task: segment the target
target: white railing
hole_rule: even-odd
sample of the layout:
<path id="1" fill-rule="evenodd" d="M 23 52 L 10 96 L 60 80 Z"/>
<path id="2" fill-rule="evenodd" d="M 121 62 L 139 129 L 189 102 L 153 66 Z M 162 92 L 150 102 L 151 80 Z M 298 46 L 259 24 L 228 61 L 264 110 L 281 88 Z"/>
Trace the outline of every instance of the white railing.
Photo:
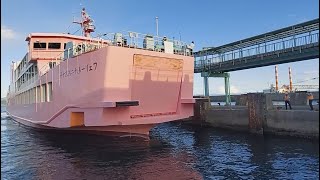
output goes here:
<path id="1" fill-rule="evenodd" d="M 192 55 L 192 51 L 190 52 L 191 47 L 186 43 L 182 41 L 173 39 L 170 39 L 164 36 L 163 37 L 157 36 L 153 36 L 151 35 L 134 32 L 128 31 L 130 32 L 111 33 L 107 33 L 103 35 L 107 40 L 111 42 L 111 45 L 115 46 L 119 46 L 131 48 L 135 48 L 149 50 L 161 52 L 164 52 L 164 41 L 172 42 L 173 46 L 174 54 L 184 55 L 186 56 L 190 56 Z"/>
<path id="2" fill-rule="evenodd" d="M 73 45 L 73 47 L 65 50 L 61 52 L 56 57 L 48 55 L 50 56 L 48 57 L 54 57 L 47 63 L 38 68 L 38 73 L 33 76 L 33 77 L 21 84 L 18 88 L 16 93 L 18 94 L 28 89 L 29 89 L 30 85 L 35 83 L 42 76 L 49 72 L 49 70 L 56 66 L 59 66 L 61 60 L 66 60 L 72 57 L 77 56 L 81 54 L 99 49 L 103 47 L 106 47 L 106 45 L 103 41 L 96 43 L 92 43 L 89 41 L 85 41 L 85 42 Z M 76 52 L 71 56 L 66 58 L 62 58 L 62 56 L 66 53 L 70 54 L 68 53 L 71 51 Z M 56 55 L 56 51 L 52 51 L 55 53 Z M 25 72 L 27 70 L 24 70 L 24 74 Z M 20 73 L 19 77 L 22 75 Z"/>

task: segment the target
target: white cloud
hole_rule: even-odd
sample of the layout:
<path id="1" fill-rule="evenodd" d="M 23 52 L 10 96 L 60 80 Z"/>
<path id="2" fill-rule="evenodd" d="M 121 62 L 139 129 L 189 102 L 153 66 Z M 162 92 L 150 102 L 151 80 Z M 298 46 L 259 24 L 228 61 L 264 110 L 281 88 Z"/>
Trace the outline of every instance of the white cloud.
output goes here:
<path id="1" fill-rule="evenodd" d="M 17 37 L 17 33 L 13 30 L 3 25 L 1 25 L 1 40 L 11 40 L 16 38 Z"/>
<path id="2" fill-rule="evenodd" d="M 237 94 L 242 93 L 236 86 L 231 85 L 230 88 L 230 93 L 233 94 Z M 221 94 L 225 94 L 225 87 L 223 86 L 219 86 L 218 89 L 218 93 Z"/>
<path id="3" fill-rule="evenodd" d="M 240 92 L 240 91 L 237 87 L 233 86 L 230 87 L 231 94 L 239 94 Z"/>
<path id="4" fill-rule="evenodd" d="M 319 74 L 319 71 L 315 70 L 310 70 L 312 71 L 304 71 L 303 74 L 307 75 L 312 74 L 316 74 L 314 75 Z"/>

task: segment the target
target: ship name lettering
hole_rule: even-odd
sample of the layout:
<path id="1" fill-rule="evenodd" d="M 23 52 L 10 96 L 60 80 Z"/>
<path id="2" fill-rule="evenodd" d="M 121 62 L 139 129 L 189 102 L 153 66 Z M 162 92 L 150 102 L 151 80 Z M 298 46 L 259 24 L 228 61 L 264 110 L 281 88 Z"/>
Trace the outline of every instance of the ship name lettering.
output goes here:
<path id="1" fill-rule="evenodd" d="M 98 64 L 99 63 L 95 62 L 91 64 L 87 64 L 85 67 L 81 66 L 75 68 L 71 70 L 62 71 L 60 74 L 60 77 L 67 77 L 71 76 L 75 74 L 80 74 L 80 73 L 85 71 L 83 70 L 88 70 L 85 72 L 94 71 L 97 69 Z"/>

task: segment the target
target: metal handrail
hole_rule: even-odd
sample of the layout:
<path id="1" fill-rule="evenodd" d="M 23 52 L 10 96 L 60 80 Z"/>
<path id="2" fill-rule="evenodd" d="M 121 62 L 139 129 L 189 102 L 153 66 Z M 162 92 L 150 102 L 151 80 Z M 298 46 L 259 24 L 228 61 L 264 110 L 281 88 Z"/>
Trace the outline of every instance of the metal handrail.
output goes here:
<path id="1" fill-rule="evenodd" d="M 61 61 L 62 60 L 67 60 L 63 58 L 61 60 L 60 56 L 66 52 L 71 50 L 71 48 L 65 50 L 60 53 L 55 57 L 52 59 L 56 59 L 51 61 L 45 64 L 39 69 L 38 68 L 38 72 L 33 78 L 32 77 L 33 81 L 29 81 L 32 79 L 30 79 L 27 81 L 26 81 L 20 85 L 14 94 L 18 95 L 18 94 L 22 93 L 27 90 L 30 85 L 36 83 L 40 78 L 41 77 L 50 71 L 50 62 L 52 65 L 52 69 L 54 61 L 57 64 L 54 66 L 59 66 Z M 106 46 L 102 45 L 104 44 L 99 44 L 99 42 L 97 48 L 93 49 L 87 49 L 87 51 L 84 51 L 82 48 L 77 55 L 91 51 L 99 49 Z M 72 49 L 76 49 L 80 47 L 78 46 L 83 44 L 86 43 L 90 44 L 91 41 L 84 41 L 84 42 L 77 44 L 73 45 Z M 82 45 L 81 47 L 83 47 Z M 53 82 L 53 79 L 52 80 Z"/>
<path id="2" fill-rule="evenodd" d="M 193 56 L 190 50 L 190 46 L 186 43 L 182 41 L 174 39 L 174 38 L 171 39 L 164 36 L 163 37 L 159 36 L 151 36 L 151 35 L 134 32 L 128 31 L 123 31 L 119 33 L 108 33 L 104 34 L 105 38 L 110 41 L 110 45 L 115 46 L 120 46 L 124 47 L 141 49 L 150 50 L 161 52 L 165 51 L 164 50 L 164 41 L 172 42 L 173 44 L 174 54 L 189 56 Z M 151 42 L 147 42 L 146 37 L 152 38 Z M 119 39 L 115 37 L 117 37 L 118 35 Z"/>
<path id="3" fill-rule="evenodd" d="M 270 44 L 262 46 L 257 45 L 257 47 L 255 47 L 243 50 L 239 50 L 238 52 L 233 52 L 225 54 L 215 56 L 207 59 L 203 59 L 197 60 L 194 63 L 195 68 L 200 68 L 204 66 L 215 64 L 232 60 L 242 58 L 258 55 L 262 55 L 268 53 L 274 52 L 278 52 L 282 50 L 286 50 L 292 48 L 303 46 L 313 44 L 319 43 L 319 33 L 316 33 L 312 34 L 287 40 Z"/>

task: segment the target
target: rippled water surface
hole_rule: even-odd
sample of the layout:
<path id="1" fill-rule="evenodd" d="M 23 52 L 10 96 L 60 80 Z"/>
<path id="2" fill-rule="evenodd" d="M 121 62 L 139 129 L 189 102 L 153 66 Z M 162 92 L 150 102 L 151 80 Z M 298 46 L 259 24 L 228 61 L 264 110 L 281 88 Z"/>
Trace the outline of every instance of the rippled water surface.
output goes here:
<path id="1" fill-rule="evenodd" d="M 103 136 L 80 134 L 66 134 L 37 131 L 18 124 L 8 117 L 1 106 L 1 179 L 148 179 L 259 179 L 319 179 L 319 142 L 303 139 L 284 137 L 264 137 L 229 131 L 210 128 L 193 127 L 176 123 L 167 123 L 158 126 L 151 131 L 151 142 L 143 142 L 127 138 L 112 138 Z"/>

